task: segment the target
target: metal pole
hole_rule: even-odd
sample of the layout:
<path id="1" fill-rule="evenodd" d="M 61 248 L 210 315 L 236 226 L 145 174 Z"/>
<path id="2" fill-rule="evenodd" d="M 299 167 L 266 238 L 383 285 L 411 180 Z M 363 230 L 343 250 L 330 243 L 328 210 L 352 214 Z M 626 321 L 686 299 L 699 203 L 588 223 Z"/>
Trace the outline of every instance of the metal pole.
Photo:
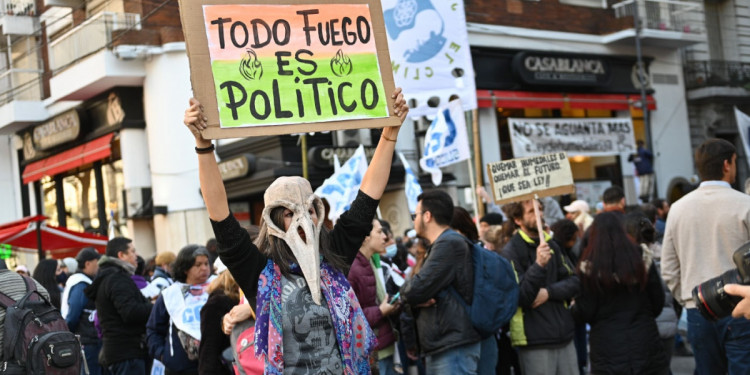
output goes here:
<path id="1" fill-rule="evenodd" d="M 653 147 L 651 133 L 650 115 L 648 105 L 646 89 L 646 73 L 642 54 L 641 39 L 643 23 L 639 14 L 639 5 L 637 0 L 634 0 L 634 9 L 633 13 L 635 30 L 635 42 L 637 62 L 638 78 L 640 85 L 641 106 L 644 124 L 645 142 L 649 150 L 653 151 Z M 653 191 L 649 192 L 649 196 L 653 195 L 658 197 L 656 181 L 654 177 L 654 184 Z M 646 4 L 644 0 L 644 5 Z"/>

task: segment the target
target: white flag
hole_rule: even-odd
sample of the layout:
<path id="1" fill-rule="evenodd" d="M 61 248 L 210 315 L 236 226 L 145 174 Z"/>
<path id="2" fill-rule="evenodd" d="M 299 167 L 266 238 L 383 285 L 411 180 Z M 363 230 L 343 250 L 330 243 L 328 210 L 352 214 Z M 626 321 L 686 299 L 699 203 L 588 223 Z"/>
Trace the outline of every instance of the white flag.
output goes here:
<path id="1" fill-rule="evenodd" d="M 749 141 L 750 137 L 750 116 L 742 112 L 735 106 L 735 113 L 738 130 L 739 134 L 740 134 L 748 164 L 750 165 L 750 145 Z"/>
<path id="2" fill-rule="evenodd" d="M 408 161 L 405 157 L 402 152 L 398 152 L 398 155 L 404 167 L 405 171 L 405 192 L 408 206 L 409 210 L 412 214 L 416 212 L 416 207 L 418 202 L 417 197 L 422 193 L 422 189 L 420 185 L 416 176 L 412 170 Z"/>
<path id="3" fill-rule="evenodd" d="M 447 166 L 470 158 L 470 151 L 466 129 L 465 117 L 460 100 L 454 100 L 439 111 L 426 133 L 423 156 L 420 160 L 420 165 L 422 169 L 432 174 L 432 181 L 435 186 L 439 186 L 442 181 L 442 172 L 439 167 Z"/>
<path id="4" fill-rule="evenodd" d="M 349 209 L 351 202 L 355 199 L 363 177 L 367 169 L 367 161 L 363 146 L 361 145 L 347 162 L 335 171 L 333 175 L 324 181 L 322 185 L 316 189 L 315 194 L 327 200 L 330 207 L 328 216 L 329 220 L 335 222 L 342 213 Z"/>

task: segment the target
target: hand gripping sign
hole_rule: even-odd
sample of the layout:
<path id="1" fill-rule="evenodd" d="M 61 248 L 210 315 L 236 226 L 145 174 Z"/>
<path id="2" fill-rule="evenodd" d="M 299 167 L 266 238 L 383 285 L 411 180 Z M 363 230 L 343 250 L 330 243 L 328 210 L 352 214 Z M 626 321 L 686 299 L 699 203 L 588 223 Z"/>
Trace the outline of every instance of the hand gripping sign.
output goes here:
<path id="1" fill-rule="evenodd" d="M 565 152 L 508 160 L 488 164 L 487 167 L 495 203 L 500 204 L 515 202 L 549 196 L 573 193 L 575 189 L 569 161 Z M 543 242 L 544 237 L 541 233 L 542 227 L 537 205 L 535 200 L 535 208 L 540 236 Z"/>
<path id="2" fill-rule="evenodd" d="M 196 98 L 204 105 L 209 127 L 202 133 L 207 139 L 391 126 L 400 124 L 400 120 L 388 112 L 394 101 L 391 96 L 394 86 L 380 0 L 180 0 L 180 12 L 191 66 L 191 81 Z"/>

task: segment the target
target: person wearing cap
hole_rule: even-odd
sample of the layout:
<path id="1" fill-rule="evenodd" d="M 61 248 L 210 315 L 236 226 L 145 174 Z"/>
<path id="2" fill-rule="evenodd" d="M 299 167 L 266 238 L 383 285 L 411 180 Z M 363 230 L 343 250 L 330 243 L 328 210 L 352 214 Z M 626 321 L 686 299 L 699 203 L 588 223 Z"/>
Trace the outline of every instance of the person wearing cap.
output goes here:
<path id="1" fill-rule="evenodd" d="M 30 276 L 30 274 L 28 268 L 24 265 L 17 265 L 15 269 L 15 272 L 21 275 L 26 276 Z"/>
<path id="2" fill-rule="evenodd" d="M 89 375 L 102 374 L 101 366 L 98 361 L 98 356 L 101 349 L 101 341 L 94 326 L 94 320 L 92 316 L 96 308 L 95 302 L 87 297 L 84 292 L 85 288 L 92 283 L 98 271 L 98 262 L 101 255 L 93 248 L 89 247 L 80 250 L 75 259 L 76 263 L 75 267 L 68 268 L 77 270 L 68 279 L 64 289 L 61 301 L 61 313 L 71 331 L 80 337 L 89 371 Z"/>
<path id="3" fill-rule="evenodd" d="M 563 208 L 566 212 L 566 218 L 573 221 L 584 233 L 593 222 L 593 217 L 589 214 L 590 209 L 588 203 L 583 200 L 575 200 L 568 205 Z"/>
<path id="4" fill-rule="evenodd" d="M 163 290 L 172 284 L 173 280 L 170 273 L 171 269 L 171 264 L 176 260 L 176 256 L 173 252 L 167 251 L 158 254 L 155 259 L 155 263 L 156 265 L 153 276 L 151 278 L 151 284 L 159 288 L 159 290 Z"/>

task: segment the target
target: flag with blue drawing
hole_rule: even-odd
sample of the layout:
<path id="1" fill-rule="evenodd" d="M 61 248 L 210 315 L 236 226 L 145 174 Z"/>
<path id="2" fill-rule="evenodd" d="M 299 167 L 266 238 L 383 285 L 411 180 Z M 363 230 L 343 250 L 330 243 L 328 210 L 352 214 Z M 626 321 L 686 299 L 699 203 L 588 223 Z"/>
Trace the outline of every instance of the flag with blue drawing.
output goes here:
<path id="1" fill-rule="evenodd" d="M 405 171 L 405 191 L 409 210 L 412 214 L 416 212 L 416 207 L 418 202 L 417 197 L 422 193 L 422 189 L 415 174 L 414 173 L 409 164 L 408 161 L 402 152 L 398 152 L 398 155 L 404 167 Z"/>
<path id="2" fill-rule="evenodd" d="M 327 200 L 330 206 L 328 216 L 329 220 L 335 222 L 342 213 L 349 209 L 351 202 L 355 199 L 368 165 L 363 145 L 360 146 L 348 161 L 338 168 L 338 159 L 335 160 L 335 173 L 325 181 L 315 192 L 316 195 Z"/>
<path id="3" fill-rule="evenodd" d="M 440 109 L 426 133 L 423 156 L 420 160 L 420 165 L 423 170 L 432 174 L 432 181 L 435 186 L 439 186 L 442 181 L 442 172 L 440 168 L 471 158 L 466 127 L 465 116 L 460 100 L 454 100 L 444 107 Z"/>

